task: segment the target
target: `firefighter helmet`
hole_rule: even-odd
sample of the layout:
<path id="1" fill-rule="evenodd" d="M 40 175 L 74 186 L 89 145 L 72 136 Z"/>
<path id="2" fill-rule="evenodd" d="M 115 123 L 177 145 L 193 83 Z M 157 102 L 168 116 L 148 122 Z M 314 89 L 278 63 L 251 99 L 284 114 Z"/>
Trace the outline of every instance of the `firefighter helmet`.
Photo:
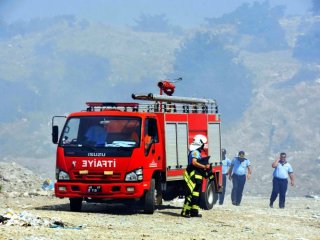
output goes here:
<path id="1" fill-rule="evenodd" d="M 194 136 L 193 141 L 190 145 L 189 147 L 190 151 L 192 151 L 202 147 L 207 143 L 207 138 L 203 135 L 199 134 Z"/>

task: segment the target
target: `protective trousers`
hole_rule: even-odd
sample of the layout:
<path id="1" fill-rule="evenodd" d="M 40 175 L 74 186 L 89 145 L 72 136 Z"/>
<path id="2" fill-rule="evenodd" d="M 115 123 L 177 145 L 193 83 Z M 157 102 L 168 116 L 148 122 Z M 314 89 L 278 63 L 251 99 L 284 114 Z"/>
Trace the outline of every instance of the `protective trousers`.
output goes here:
<path id="1" fill-rule="evenodd" d="M 200 195 L 202 185 L 202 181 L 203 177 L 198 169 L 191 166 L 188 166 L 185 172 L 184 173 L 184 179 L 187 185 L 187 193 L 186 193 L 184 205 L 182 209 L 181 215 L 184 216 L 190 216 L 188 215 L 194 216 L 198 215 L 199 211 Z"/>

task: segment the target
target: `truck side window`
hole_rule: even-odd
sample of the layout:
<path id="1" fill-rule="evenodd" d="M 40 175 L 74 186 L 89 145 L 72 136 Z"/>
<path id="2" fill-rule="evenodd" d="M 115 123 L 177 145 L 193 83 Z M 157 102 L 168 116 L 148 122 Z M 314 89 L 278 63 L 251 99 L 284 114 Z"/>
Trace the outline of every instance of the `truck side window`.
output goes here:
<path id="1" fill-rule="evenodd" d="M 147 118 L 145 121 L 144 129 L 144 133 L 145 151 L 145 155 L 148 155 L 152 144 L 158 142 L 158 138 L 157 123 L 156 119 L 152 118 Z"/>
<path id="2" fill-rule="evenodd" d="M 62 135 L 62 142 L 60 142 L 64 145 L 68 145 L 73 144 L 78 142 L 78 135 L 80 120 L 79 118 L 71 118 L 68 122 L 66 126 Z"/>

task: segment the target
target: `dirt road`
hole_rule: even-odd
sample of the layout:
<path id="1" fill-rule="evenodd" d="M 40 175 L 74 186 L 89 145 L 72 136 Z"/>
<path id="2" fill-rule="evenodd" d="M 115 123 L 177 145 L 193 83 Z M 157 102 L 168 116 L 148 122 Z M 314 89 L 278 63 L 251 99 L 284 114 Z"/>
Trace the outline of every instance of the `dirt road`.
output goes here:
<path id="1" fill-rule="evenodd" d="M 65 240 L 100 239 L 227 239 L 320 239 L 320 200 L 312 198 L 288 198 L 286 209 L 268 208 L 268 199 L 259 197 L 244 197 L 241 206 L 234 206 L 230 204 L 228 196 L 224 206 L 215 206 L 213 210 L 207 211 L 202 211 L 203 218 L 195 218 L 187 219 L 180 217 L 182 200 L 177 200 L 170 202 L 165 202 L 163 206 L 159 207 L 153 215 L 146 215 L 134 209 L 129 209 L 123 206 L 108 206 L 104 204 L 83 204 L 83 212 L 69 212 L 68 199 L 58 199 L 50 196 L 18 197 L 11 198 L 0 193 L 0 215 L 11 218 L 0 224 L 0 239 L 42 240 L 53 239 Z"/>

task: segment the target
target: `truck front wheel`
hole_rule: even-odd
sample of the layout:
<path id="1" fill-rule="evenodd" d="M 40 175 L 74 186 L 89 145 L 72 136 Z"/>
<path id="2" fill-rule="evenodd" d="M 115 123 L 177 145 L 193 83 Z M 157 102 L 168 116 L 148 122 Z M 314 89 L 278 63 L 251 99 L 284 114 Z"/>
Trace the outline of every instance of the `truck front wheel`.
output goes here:
<path id="1" fill-rule="evenodd" d="M 206 191 L 201 193 L 200 200 L 200 207 L 205 210 L 209 210 L 213 208 L 214 204 L 216 204 L 216 203 L 218 199 L 218 194 L 215 189 L 214 182 L 215 181 L 208 181 L 206 185 Z"/>
<path id="2" fill-rule="evenodd" d="M 153 214 L 155 209 L 155 179 L 152 179 L 150 184 L 150 188 L 147 192 L 146 190 L 143 201 L 144 209 L 144 213 L 149 214 Z"/>
<path id="3" fill-rule="evenodd" d="M 77 212 L 81 211 L 82 205 L 82 203 L 83 199 L 81 198 L 69 198 L 70 204 L 70 210 L 73 211 Z"/>

